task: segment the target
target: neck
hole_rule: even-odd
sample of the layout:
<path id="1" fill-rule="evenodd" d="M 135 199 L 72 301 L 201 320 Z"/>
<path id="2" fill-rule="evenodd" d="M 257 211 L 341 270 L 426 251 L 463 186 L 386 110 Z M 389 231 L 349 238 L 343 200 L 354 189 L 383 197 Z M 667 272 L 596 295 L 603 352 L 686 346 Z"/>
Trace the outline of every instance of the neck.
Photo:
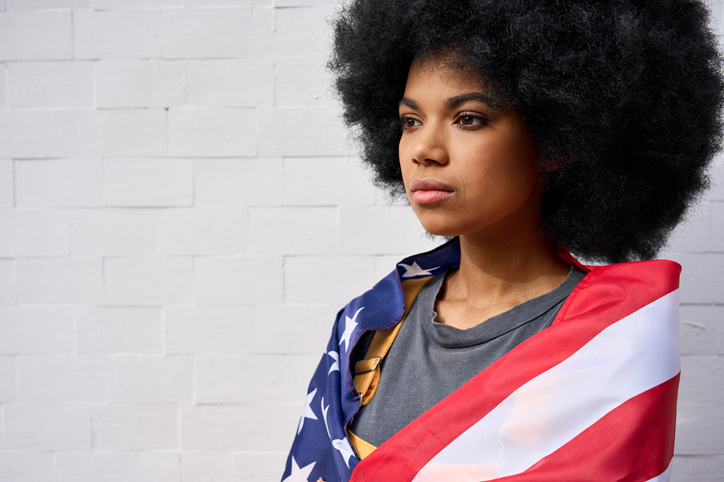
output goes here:
<path id="1" fill-rule="evenodd" d="M 569 267 L 543 237 L 533 227 L 531 232 L 505 230 L 505 236 L 498 236 L 488 233 L 476 233 L 460 236 L 461 258 L 459 270 L 447 277 L 444 290 L 443 299 L 459 304 L 467 305 L 468 309 L 477 309 L 486 314 L 485 318 L 507 310 L 516 305 L 555 289 L 565 278 L 569 271 Z"/>

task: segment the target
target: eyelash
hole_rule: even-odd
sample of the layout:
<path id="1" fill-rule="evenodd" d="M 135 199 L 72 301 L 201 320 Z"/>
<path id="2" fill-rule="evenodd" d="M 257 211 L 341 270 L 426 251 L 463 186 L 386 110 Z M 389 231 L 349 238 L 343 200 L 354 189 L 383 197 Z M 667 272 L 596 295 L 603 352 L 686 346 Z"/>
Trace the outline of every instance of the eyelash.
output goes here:
<path id="1" fill-rule="evenodd" d="M 471 113 L 467 112 L 463 112 L 456 117 L 455 122 L 460 124 L 464 128 L 469 130 L 473 130 L 478 128 L 475 124 L 471 125 L 464 125 L 461 123 L 463 118 L 468 118 L 479 121 L 478 126 L 481 127 L 485 125 L 489 122 L 488 118 L 479 114 Z"/>
<path id="2" fill-rule="evenodd" d="M 485 125 L 489 122 L 488 118 L 479 114 L 465 112 L 458 114 L 455 119 L 455 123 L 460 125 L 464 130 L 475 130 Z M 418 126 L 419 124 L 409 126 L 405 123 L 410 120 L 420 124 L 420 120 L 409 115 L 400 115 L 400 122 L 402 130 L 408 130 Z M 480 121 L 476 124 L 462 124 L 462 118 L 469 118 L 474 121 Z"/>

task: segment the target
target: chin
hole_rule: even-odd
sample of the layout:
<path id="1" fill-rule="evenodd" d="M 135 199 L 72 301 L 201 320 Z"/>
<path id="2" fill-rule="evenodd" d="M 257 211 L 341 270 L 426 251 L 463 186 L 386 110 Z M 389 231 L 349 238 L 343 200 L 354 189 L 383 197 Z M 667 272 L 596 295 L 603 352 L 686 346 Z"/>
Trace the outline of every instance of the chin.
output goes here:
<path id="1" fill-rule="evenodd" d="M 459 236 L 465 232 L 461 227 L 450 223 L 450 219 L 435 220 L 425 219 L 418 215 L 418 219 L 421 223 L 424 230 L 433 235 L 448 237 L 452 237 Z"/>

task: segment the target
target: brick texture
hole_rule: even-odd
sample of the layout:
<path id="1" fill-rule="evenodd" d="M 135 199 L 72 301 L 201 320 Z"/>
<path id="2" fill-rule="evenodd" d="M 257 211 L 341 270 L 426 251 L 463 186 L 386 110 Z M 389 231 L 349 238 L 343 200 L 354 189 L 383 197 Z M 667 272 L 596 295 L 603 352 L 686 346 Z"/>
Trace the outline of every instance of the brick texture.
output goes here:
<path id="1" fill-rule="evenodd" d="M 326 68 L 331 32 L 326 22 L 340 4 L 323 0 L 0 0 L 0 480 L 11 482 L 63 482 L 113 480 L 164 482 L 278 481 L 296 428 L 310 377 L 323 352 L 337 310 L 391 270 L 399 257 L 433 247 L 442 241 L 427 237 L 404 202 L 390 202 L 386 194 L 374 188 L 342 121 Z M 724 269 L 724 155 L 714 164 L 712 189 L 676 230 L 662 256 L 682 263 L 681 314 L 682 377 L 673 481 L 719 481 L 724 470 L 724 412 L 719 401 L 724 380 L 724 299 L 720 274 Z M 721 2 L 711 2 L 717 20 L 723 17 Z"/>

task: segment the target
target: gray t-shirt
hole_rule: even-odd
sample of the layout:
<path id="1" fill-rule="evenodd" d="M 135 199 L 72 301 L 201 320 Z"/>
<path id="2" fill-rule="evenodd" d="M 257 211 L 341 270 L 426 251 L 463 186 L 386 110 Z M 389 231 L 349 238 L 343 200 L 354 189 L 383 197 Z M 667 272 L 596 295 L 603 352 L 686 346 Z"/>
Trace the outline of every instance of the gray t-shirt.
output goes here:
<path id="1" fill-rule="evenodd" d="M 573 265 L 567 278 L 554 290 L 516 306 L 471 328 L 463 330 L 437 322 L 434 304 L 445 275 L 437 276 L 421 290 L 411 307 L 410 311 L 381 366 L 381 376 L 378 390 L 370 403 L 363 407 L 353 421 L 350 431 L 372 445 L 379 446 L 408 424 L 522 342 L 550 325 L 567 297 L 586 274 Z"/>

